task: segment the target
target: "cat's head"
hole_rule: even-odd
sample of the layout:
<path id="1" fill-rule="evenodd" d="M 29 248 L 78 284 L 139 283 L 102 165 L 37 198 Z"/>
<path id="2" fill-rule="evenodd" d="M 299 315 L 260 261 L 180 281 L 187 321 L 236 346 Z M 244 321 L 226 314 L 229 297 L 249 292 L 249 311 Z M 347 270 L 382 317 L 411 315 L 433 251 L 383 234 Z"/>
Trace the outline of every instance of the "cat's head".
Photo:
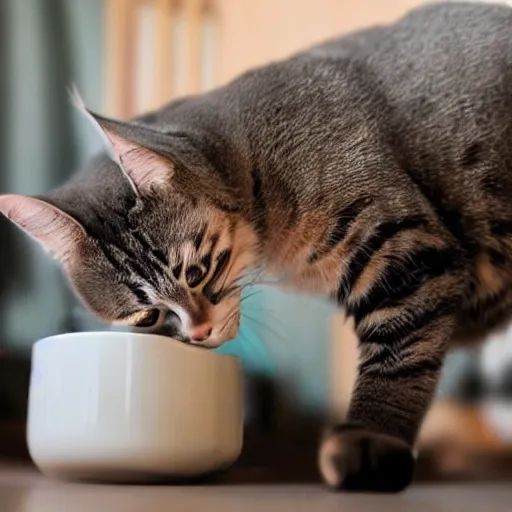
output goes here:
<path id="1" fill-rule="evenodd" d="M 207 347 L 214 347 L 237 335 L 240 315 L 240 297 L 239 278 L 252 262 L 256 240 L 254 232 L 241 214 L 236 196 L 209 167 L 209 163 L 183 135 L 166 133 L 134 123 L 127 123 L 110 120 L 85 110 L 107 139 L 113 158 L 103 157 L 95 161 L 94 170 L 62 187 L 49 196 L 39 198 L 16 195 L 0 195 L 0 211 L 36 240 L 60 263 L 78 296 L 91 312 L 108 323 L 128 325 L 171 336 Z"/>

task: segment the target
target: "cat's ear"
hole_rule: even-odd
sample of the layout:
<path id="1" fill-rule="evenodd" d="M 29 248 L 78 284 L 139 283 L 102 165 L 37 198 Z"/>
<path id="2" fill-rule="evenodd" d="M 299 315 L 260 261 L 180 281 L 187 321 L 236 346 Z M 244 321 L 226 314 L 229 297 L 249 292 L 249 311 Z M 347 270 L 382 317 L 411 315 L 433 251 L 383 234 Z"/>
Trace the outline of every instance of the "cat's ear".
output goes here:
<path id="1" fill-rule="evenodd" d="M 86 232 L 80 224 L 70 216 L 56 207 L 36 198 L 20 195 L 0 195 L 0 211 L 29 235 L 40 243 L 47 252 L 65 266 L 81 244 L 86 242 L 87 238 Z"/>
<path id="2" fill-rule="evenodd" d="M 171 161 L 135 140 L 146 139 L 163 135 L 148 128 L 107 118 L 88 109 L 75 88 L 72 92 L 72 98 L 76 107 L 87 116 L 98 129 L 112 149 L 114 158 L 119 164 L 137 192 L 143 194 L 159 188 L 169 186 L 174 172 L 174 167 Z"/>

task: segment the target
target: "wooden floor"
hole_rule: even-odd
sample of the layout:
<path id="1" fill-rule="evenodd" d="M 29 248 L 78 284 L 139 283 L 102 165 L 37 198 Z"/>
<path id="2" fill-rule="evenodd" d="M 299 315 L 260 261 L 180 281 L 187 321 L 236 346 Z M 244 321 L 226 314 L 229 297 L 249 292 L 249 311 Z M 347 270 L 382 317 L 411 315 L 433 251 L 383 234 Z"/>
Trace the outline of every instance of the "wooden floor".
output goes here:
<path id="1" fill-rule="evenodd" d="M 458 512 L 503 512 L 512 510 L 512 484 L 461 484 L 437 485 L 416 484 L 404 493 L 396 496 L 334 494 L 319 485 L 304 484 L 288 485 L 241 485 L 225 483 L 187 486 L 119 486 L 67 483 L 47 479 L 31 468 L 11 466 L 0 466 L 0 512 L 117 512 L 170 512 L 193 511 L 224 512 L 365 512 L 369 511 L 388 512 L 433 512 L 437 511 Z"/>

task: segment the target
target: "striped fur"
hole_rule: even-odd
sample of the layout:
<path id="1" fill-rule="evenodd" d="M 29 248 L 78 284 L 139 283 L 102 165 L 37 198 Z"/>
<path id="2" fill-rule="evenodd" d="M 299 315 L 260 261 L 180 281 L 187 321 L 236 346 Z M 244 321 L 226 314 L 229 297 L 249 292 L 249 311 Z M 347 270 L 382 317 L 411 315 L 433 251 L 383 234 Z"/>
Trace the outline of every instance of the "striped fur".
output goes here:
<path id="1" fill-rule="evenodd" d="M 447 349 L 457 343 L 479 339 L 510 320 L 512 299 L 512 10 L 501 6 L 455 3 L 439 3 L 416 10 L 395 24 L 358 32 L 246 74 L 226 86 L 203 96 L 183 99 L 136 121 L 123 123 L 89 113 L 112 144 L 117 163 L 104 156 L 92 163 L 93 168 L 48 196 L 48 221 L 61 209 L 57 230 L 35 218 L 33 199 L 10 196 L 0 198 L 0 209 L 43 244 L 66 256 L 63 264 L 75 288 L 88 307 L 105 320 L 147 324 L 154 320 L 154 307 L 164 311 L 166 333 L 187 340 L 195 326 L 213 325 L 212 335 L 199 343 L 214 347 L 237 333 L 240 310 L 241 278 L 248 268 L 262 268 L 296 289 L 331 296 L 355 320 L 361 355 L 358 376 L 348 415 L 349 426 L 332 429 L 320 452 L 320 468 L 327 482 L 336 487 L 398 491 L 410 481 L 413 465 L 412 446 L 432 397 Z"/>

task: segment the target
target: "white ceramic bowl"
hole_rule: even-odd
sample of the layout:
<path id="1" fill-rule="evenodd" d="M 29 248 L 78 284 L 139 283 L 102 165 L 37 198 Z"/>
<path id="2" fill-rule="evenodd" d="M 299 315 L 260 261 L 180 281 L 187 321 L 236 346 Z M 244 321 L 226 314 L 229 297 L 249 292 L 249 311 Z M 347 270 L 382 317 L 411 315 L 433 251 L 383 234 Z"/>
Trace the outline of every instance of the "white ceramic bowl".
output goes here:
<path id="1" fill-rule="evenodd" d="M 43 339 L 34 345 L 33 351 L 27 435 L 30 454 L 36 464 L 45 474 L 67 479 L 126 481 L 193 477 L 228 467 L 238 458 L 242 445 L 243 414 L 242 379 L 239 362 L 234 358 L 183 344 L 165 337 L 121 332 L 88 332 L 61 335 Z"/>

